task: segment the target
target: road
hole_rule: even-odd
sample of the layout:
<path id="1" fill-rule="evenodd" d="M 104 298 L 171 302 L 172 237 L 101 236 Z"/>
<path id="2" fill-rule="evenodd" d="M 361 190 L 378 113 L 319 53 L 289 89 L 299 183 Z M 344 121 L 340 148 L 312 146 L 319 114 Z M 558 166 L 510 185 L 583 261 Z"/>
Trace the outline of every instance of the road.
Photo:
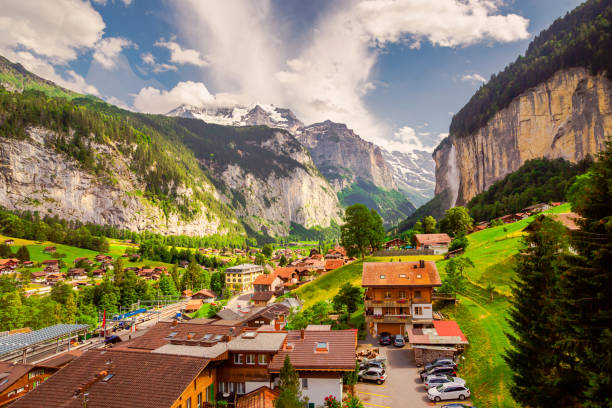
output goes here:
<path id="1" fill-rule="evenodd" d="M 230 299 L 227 304 L 226 307 L 234 311 L 237 311 L 242 308 L 248 307 L 253 293 L 254 292 L 250 291 L 236 296 Z M 240 308 L 237 307 L 240 306 Z"/>

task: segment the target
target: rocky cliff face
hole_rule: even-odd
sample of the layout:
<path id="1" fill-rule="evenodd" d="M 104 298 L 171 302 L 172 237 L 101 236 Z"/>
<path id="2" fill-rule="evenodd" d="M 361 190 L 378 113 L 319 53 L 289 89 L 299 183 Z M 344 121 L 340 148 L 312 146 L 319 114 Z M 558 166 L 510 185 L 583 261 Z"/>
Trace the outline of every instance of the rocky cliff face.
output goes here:
<path id="1" fill-rule="evenodd" d="M 612 136 L 612 83 L 602 75 L 592 76 L 582 67 L 557 72 L 553 77 L 515 98 L 508 107 L 498 112 L 487 124 L 476 132 L 465 137 L 456 137 L 452 134 L 437 147 L 433 155 L 436 165 L 436 195 L 448 189 L 453 192 L 450 206 L 464 204 L 507 174 L 515 171 L 527 160 L 540 157 L 553 158 L 562 158 L 575 162 L 603 150 L 606 138 Z"/>
<path id="2" fill-rule="evenodd" d="M 383 156 L 393 171 L 393 177 L 398 189 L 404 193 L 417 207 L 424 204 L 432 198 L 434 194 L 435 182 L 435 169 L 434 162 L 429 152 L 417 150 L 407 153 L 396 151 L 391 152 L 382 149 Z"/>
<path id="3" fill-rule="evenodd" d="M 379 147 L 362 139 L 344 124 L 327 121 L 307 126 L 299 130 L 296 134 L 296 138 L 309 150 L 314 162 L 322 173 L 330 182 L 337 192 L 350 186 L 359 178 L 369 181 L 381 188 L 389 190 L 397 188 L 393 175 L 393 171 L 383 156 L 382 151 Z"/>
<path id="4" fill-rule="evenodd" d="M 112 145 L 96 146 L 97 153 L 107 156 L 112 167 L 113 180 L 92 174 L 82 169 L 79 163 L 50 147 L 48 142 L 55 136 L 52 132 L 39 128 L 29 128 L 28 133 L 30 138 L 23 140 L 1 138 L 0 149 L 0 205 L 8 209 L 38 211 L 42 214 L 53 214 L 65 219 L 113 226 L 138 231 L 153 231 L 165 234 L 206 235 L 225 232 L 220 226 L 219 220 L 202 205 L 198 215 L 189 220 L 184 220 L 176 213 L 164 214 L 161 208 L 143 197 L 144 186 L 129 169 L 125 159 Z M 181 194 L 187 201 L 192 194 L 191 189 L 180 187 Z M 215 189 L 210 184 L 206 188 Z"/>

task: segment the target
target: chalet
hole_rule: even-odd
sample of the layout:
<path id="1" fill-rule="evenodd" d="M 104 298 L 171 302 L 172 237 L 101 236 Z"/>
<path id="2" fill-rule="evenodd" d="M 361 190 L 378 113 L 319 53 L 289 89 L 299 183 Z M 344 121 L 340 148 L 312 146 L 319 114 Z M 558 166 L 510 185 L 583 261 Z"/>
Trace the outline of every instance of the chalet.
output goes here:
<path id="1" fill-rule="evenodd" d="M 47 273 L 43 271 L 39 272 L 32 272 L 30 275 L 30 280 L 33 282 L 44 282 L 47 275 Z"/>
<path id="2" fill-rule="evenodd" d="M 395 249 L 400 249 L 406 246 L 407 245 L 406 241 L 403 240 L 399 238 L 395 238 L 385 243 L 384 246 L 386 250 Z"/>
<path id="3" fill-rule="evenodd" d="M 433 249 L 435 254 L 442 254 L 447 252 L 449 244 L 452 240 L 448 235 L 444 233 L 438 234 L 415 234 L 416 249 Z"/>
<path id="4" fill-rule="evenodd" d="M 53 260 L 45 260 L 40 263 L 45 266 L 47 268 L 55 270 L 59 270 L 59 260 L 51 259 Z"/>
<path id="5" fill-rule="evenodd" d="M 383 332 L 405 335 L 414 325 L 424 325 L 432 323 L 432 297 L 433 288 L 441 286 L 439 274 L 434 261 L 422 261 L 415 262 L 368 262 L 363 264 L 362 286 L 365 290 L 365 315 L 366 325 L 373 337 Z"/>
<path id="6" fill-rule="evenodd" d="M 31 261 L 26 261 L 22 262 L 22 264 L 24 267 L 30 268 L 28 267 L 33 267 L 34 265 L 35 264 Z"/>
<path id="7" fill-rule="evenodd" d="M 53 273 L 55 273 L 59 272 L 59 268 L 51 265 L 44 268 L 43 271 L 45 274 L 45 275 Z"/>
<path id="8" fill-rule="evenodd" d="M 344 260 L 342 259 L 327 259 L 325 262 L 325 271 L 329 271 L 334 270 L 343 266 L 344 264 Z"/>
<path id="9" fill-rule="evenodd" d="M 75 265 L 81 263 L 86 263 L 90 265 L 93 264 L 93 261 L 92 261 L 86 257 L 76 257 L 73 262 Z"/>
<path id="10" fill-rule="evenodd" d="M 517 222 L 529 216 L 527 213 L 518 213 L 514 214 L 511 214 L 505 215 L 496 219 L 506 224 Z"/>
<path id="11" fill-rule="evenodd" d="M 16 363 L 0 362 L 0 407 L 6 406 L 24 396 L 29 392 L 33 390 L 50 376 L 58 370 L 56 368 L 39 365 Z"/>
<path id="12" fill-rule="evenodd" d="M 4 239 L 4 244 L 7 245 L 14 245 L 14 240 L 12 239 L 6 239 L 5 241 Z"/>
<path id="13" fill-rule="evenodd" d="M 302 395 L 308 398 L 309 407 L 325 406 L 325 397 L 334 396 L 338 401 L 342 401 L 343 393 L 343 374 L 355 370 L 355 351 L 357 343 L 357 330 L 298 330 L 287 332 L 287 336 L 282 348 L 272 359 L 269 365 L 269 370 L 272 380 L 276 384 L 286 356 L 290 358 L 292 364 L 299 376 Z"/>
<path id="14" fill-rule="evenodd" d="M 274 292 L 282 290 L 283 282 L 280 277 L 273 273 L 263 274 L 258 276 L 253 283 L 255 293 L 260 292 Z"/>
<path id="15" fill-rule="evenodd" d="M 215 369 L 208 367 L 210 359 L 190 356 L 108 349 L 92 349 L 84 353 L 16 402 L 11 407 L 19 408 L 44 407 L 82 407 L 139 407 L 143 406 L 165 408 L 189 407 L 194 408 L 215 399 L 214 391 Z"/>
<path id="16" fill-rule="evenodd" d="M 46 275 L 45 279 L 45 283 L 48 285 L 54 285 L 61 281 L 65 280 L 66 276 L 65 274 L 61 273 L 51 273 Z"/>
<path id="17" fill-rule="evenodd" d="M 327 254 L 325 255 L 325 259 L 338 259 L 345 258 L 346 256 L 346 252 L 343 247 L 336 246 L 335 248 L 328 250 Z"/>
<path id="18" fill-rule="evenodd" d="M 201 308 L 203 303 L 201 299 L 192 299 L 187 302 L 187 303 L 184 309 L 185 313 L 192 313 L 197 311 Z"/>
<path id="19" fill-rule="evenodd" d="M 532 205 L 522 209 L 522 212 L 532 215 L 545 211 L 550 209 L 552 207 L 548 204 L 544 203 L 540 203 L 538 204 Z"/>
<path id="20" fill-rule="evenodd" d="M 19 265 L 20 261 L 16 258 L 9 258 L 5 259 L 0 259 L 0 271 L 4 270 L 11 271 L 11 272 L 16 269 Z"/>
<path id="21" fill-rule="evenodd" d="M 93 270 L 92 269 L 92 273 L 94 277 L 98 278 L 104 276 L 105 272 L 105 270 L 100 268 L 98 268 Z"/>
<path id="22" fill-rule="evenodd" d="M 107 261 L 112 262 L 113 260 L 113 258 L 111 256 L 103 254 L 98 254 L 97 256 L 96 254 L 95 260 L 96 262 L 100 262 Z"/>
<path id="23" fill-rule="evenodd" d="M 203 289 L 199 291 L 192 295 L 192 299 L 200 299 L 205 303 L 210 303 L 214 302 L 217 298 L 218 297 L 216 293 L 210 290 L 206 289 Z"/>
<path id="24" fill-rule="evenodd" d="M 83 268 L 70 268 L 67 273 L 67 277 L 74 280 L 86 279 L 87 277 L 87 271 Z"/>
<path id="25" fill-rule="evenodd" d="M 255 291 L 252 296 L 251 299 L 254 305 L 257 306 L 266 306 L 273 302 L 274 302 L 275 298 L 276 298 L 274 292 L 272 291 Z"/>
<path id="26" fill-rule="evenodd" d="M 275 408 L 274 402 L 281 393 L 277 390 L 273 389 L 266 385 L 258 388 L 242 396 L 238 397 L 236 404 L 236 408 Z"/>
<path id="27" fill-rule="evenodd" d="M 251 264 L 242 264 L 225 269 L 226 285 L 230 290 L 239 292 L 250 291 L 254 290 L 254 281 L 263 273 L 264 269 L 263 266 Z"/>
<path id="28" fill-rule="evenodd" d="M 44 248 L 43 251 L 45 253 L 51 254 L 56 252 L 56 247 L 54 246 L 48 246 Z"/>

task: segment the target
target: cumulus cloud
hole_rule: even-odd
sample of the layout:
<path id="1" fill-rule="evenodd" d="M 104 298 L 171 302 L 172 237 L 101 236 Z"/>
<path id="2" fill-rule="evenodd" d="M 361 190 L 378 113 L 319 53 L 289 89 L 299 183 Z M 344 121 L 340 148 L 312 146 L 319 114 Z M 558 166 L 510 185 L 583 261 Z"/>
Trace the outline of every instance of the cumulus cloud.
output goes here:
<path id="1" fill-rule="evenodd" d="M 419 48 L 424 41 L 440 47 L 461 47 L 483 42 L 508 42 L 528 38 L 528 20 L 516 14 L 501 14 L 500 9 L 503 2 L 499 0 L 365 0 L 347 0 L 336 3 L 316 20 L 310 33 L 296 43 L 285 30 L 288 24 L 277 24 L 279 18 L 270 0 L 207 2 L 187 0 L 173 3 L 183 36 L 210 62 L 209 71 L 212 75 L 212 84 L 215 88 L 228 91 L 250 102 L 265 102 L 291 107 L 306 123 L 329 119 L 346 123 L 367 139 L 383 145 L 394 138 L 393 131 L 370 113 L 363 98 L 376 87 L 377 82 L 372 71 L 387 44 L 403 43 L 412 48 Z"/>
<path id="2" fill-rule="evenodd" d="M 158 63 L 154 56 L 149 52 L 141 54 L 141 59 L 144 64 L 150 66 L 153 72 L 160 73 L 158 72 L 173 71 L 177 71 L 177 67 L 175 65 L 162 63 Z"/>
<path id="3" fill-rule="evenodd" d="M 134 107 L 141 112 L 164 114 L 182 104 L 198 106 L 214 103 L 216 98 L 211 94 L 203 83 L 199 82 L 185 81 L 187 82 L 179 82 L 175 87 L 168 91 L 162 90 L 152 87 L 145 87 L 134 97 Z"/>
<path id="4" fill-rule="evenodd" d="M 105 6 L 108 4 L 108 0 L 93 0 L 94 3 L 99 4 Z M 124 5 L 126 7 L 130 6 L 133 0 L 120 0 Z M 113 3 L 115 2 L 114 0 Z"/>
<path id="5" fill-rule="evenodd" d="M 472 73 L 474 74 L 466 74 L 462 76 L 461 80 L 464 81 L 468 81 L 475 84 L 476 83 L 486 83 L 487 81 L 483 76 L 477 73 Z"/>
<path id="6" fill-rule="evenodd" d="M 432 153 L 434 149 L 442 139 L 448 135 L 447 133 L 442 133 L 434 134 L 430 132 L 420 132 L 409 126 L 403 126 L 393 133 L 393 135 L 386 140 L 385 147 L 387 150 L 404 152 L 421 151 Z"/>
<path id="7" fill-rule="evenodd" d="M 116 67 L 118 58 L 123 48 L 132 47 L 136 47 L 136 45 L 127 39 L 119 37 L 111 37 L 102 39 L 95 44 L 94 48 L 93 59 L 107 69 L 112 69 Z"/>
<path id="8" fill-rule="evenodd" d="M 201 55 L 197 50 L 189 49 L 185 49 L 180 46 L 177 42 L 173 41 L 166 41 L 160 40 L 153 45 L 160 47 L 167 48 L 170 52 L 170 62 L 172 62 L 181 65 L 189 64 L 197 66 L 202 67 L 208 66 L 209 64 Z"/>

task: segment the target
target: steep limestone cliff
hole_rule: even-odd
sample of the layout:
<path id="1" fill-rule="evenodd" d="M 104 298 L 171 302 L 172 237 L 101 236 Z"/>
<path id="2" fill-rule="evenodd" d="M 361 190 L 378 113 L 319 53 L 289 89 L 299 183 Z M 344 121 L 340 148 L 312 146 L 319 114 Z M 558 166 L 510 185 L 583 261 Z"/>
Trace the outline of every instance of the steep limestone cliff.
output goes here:
<path id="1" fill-rule="evenodd" d="M 393 176 L 393 171 L 383 156 L 381 149 L 372 143 L 364 140 L 356 134 L 344 124 L 336 123 L 329 121 L 309 125 L 296 132 L 296 138 L 309 150 L 314 162 L 322 173 L 330 182 L 337 192 L 352 185 L 359 178 L 369 181 L 381 188 L 391 190 L 397 188 Z"/>
<path id="2" fill-rule="evenodd" d="M 512 101 L 508 107 L 499 111 L 486 125 L 474 133 L 464 137 L 457 137 L 452 134 L 437 147 L 433 154 L 436 165 L 436 195 L 448 189 L 453 192 L 449 206 L 466 204 L 471 198 L 508 174 L 515 171 L 527 160 L 540 157 L 553 158 L 562 158 L 575 162 L 603 150 L 605 139 L 612 135 L 612 83 L 602 75 L 592 76 L 583 67 L 559 71 L 547 81 L 523 93 Z"/>
<path id="3" fill-rule="evenodd" d="M 173 211 L 164 213 L 161 207 L 143 197 L 144 184 L 130 171 L 125 158 L 111 145 L 100 145 L 95 147 L 97 153 L 105 155 L 111 165 L 112 178 L 89 173 L 75 160 L 49 147 L 51 138 L 56 137 L 54 133 L 41 128 L 29 128 L 28 132 L 29 138 L 24 140 L 1 138 L 0 149 L 0 205 L 8 209 L 38 211 L 42 214 L 52 214 L 64 219 L 107 225 L 138 231 L 153 231 L 166 234 L 205 235 L 225 232 L 216 216 L 208 212 L 206 207 L 202 206 L 198 215 L 186 221 Z M 179 187 L 180 195 L 189 201 L 193 192 L 189 188 Z M 203 187 L 214 190 L 213 186 L 209 184 Z M 239 222 L 234 218 L 233 223 Z"/>

